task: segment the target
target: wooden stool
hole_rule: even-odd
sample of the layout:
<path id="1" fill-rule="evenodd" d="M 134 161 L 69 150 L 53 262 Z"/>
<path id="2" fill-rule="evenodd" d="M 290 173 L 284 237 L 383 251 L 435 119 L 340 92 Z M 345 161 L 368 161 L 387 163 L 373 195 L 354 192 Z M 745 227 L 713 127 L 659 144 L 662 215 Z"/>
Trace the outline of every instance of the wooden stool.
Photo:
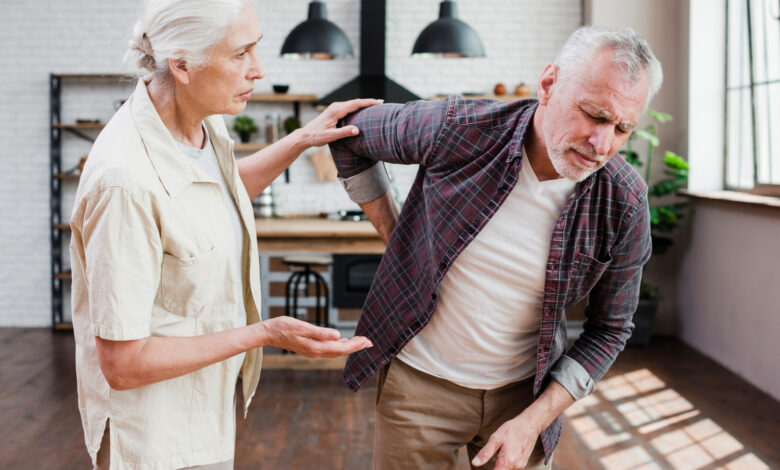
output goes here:
<path id="1" fill-rule="evenodd" d="M 330 266 L 333 262 L 333 258 L 329 256 L 288 256 L 281 259 L 285 265 L 299 267 L 303 268 L 292 273 L 286 284 L 285 307 L 285 315 L 295 317 L 298 310 L 298 298 L 300 281 L 303 281 L 306 288 L 304 296 L 308 298 L 309 288 L 310 276 L 314 278 L 315 286 L 315 315 L 314 324 L 321 326 L 329 326 L 329 290 L 324 278 L 318 273 L 312 270 L 312 266 Z M 321 306 L 321 289 L 324 294 L 325 305 Z"/>

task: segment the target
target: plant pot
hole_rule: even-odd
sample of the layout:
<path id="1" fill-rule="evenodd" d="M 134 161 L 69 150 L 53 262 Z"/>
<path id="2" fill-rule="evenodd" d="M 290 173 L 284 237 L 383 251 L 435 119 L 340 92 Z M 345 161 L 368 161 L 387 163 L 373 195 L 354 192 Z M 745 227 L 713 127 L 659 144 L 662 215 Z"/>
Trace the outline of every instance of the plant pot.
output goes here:
<path id="1" fill-rule="evenodd" d="M 635 313 L 633 319 L 635 326 L 632 335 L 628 340 L 626 346 L 647 346 L 654 326 L 654 321 L 659 305 L 659 301 L 650 299 L 640 299 Z"/>
<path id="2" fill-rule="evenodd" d="M 240 132 L 239 135 L 240 139 L 242 143 L 248 143 L 250 142 L 251 134 L 250 132 Z"/>

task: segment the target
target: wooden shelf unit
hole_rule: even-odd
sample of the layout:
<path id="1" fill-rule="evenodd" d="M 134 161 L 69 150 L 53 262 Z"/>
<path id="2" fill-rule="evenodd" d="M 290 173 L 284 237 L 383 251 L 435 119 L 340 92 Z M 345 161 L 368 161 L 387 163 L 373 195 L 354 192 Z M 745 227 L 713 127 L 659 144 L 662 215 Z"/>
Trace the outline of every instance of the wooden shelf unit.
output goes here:
<path id="1" fill-rule="evenodd" d="M 64 283 L 71 281 L 72 277 L 64 261 L 63 244 L 71 229 L 68 221 L 63 219 L 62 209 L 63 187 L 65 181 L 79 181 L 80 173 L 65 172 L 62 167 L 63 145 L 63 137 L 65 133 L 93 143 L 96 133 L 107 125 L 103 122 L 62 122 L 62 88 L 65 82 L 87 82 L 100 81 L 118 86 L 125 86 L 131 91 L 136 79 L 126 74 L 108 73 L 85 74 L 81 73 L 51 74 L 49 77 L 49 97 L 50 103 L 49 118 L 50 194 L 50 219 L 51 233 L 50 238 L 51 260 L 52 329 L 55 331 L 72 329 L 70 322 L 66 322 L 63 317 L 64 303 Z M 69 192 L 72 186 L 67 186 Z M 79 86 L 87 86 L 83 83 Z"/>
<path id="2" fill-rule="evenodd" d="M 309 94 L 286 94 L 273 93 L 269 94 L 252 94 L 249 100 L 254 102 L 277 103 L 293 103 L 297 102 L 306 103 L 312 103 L 317 101 L 317 96 Z"/>
<path id="3" fill-rule="evenodd" d="M 236 143 L 234 147 L 234 152 L 255 152 L 263 149 L 267 147 L 272 144 L 264 143 L 255 143 L 252 142 L 248 143 Z"/>

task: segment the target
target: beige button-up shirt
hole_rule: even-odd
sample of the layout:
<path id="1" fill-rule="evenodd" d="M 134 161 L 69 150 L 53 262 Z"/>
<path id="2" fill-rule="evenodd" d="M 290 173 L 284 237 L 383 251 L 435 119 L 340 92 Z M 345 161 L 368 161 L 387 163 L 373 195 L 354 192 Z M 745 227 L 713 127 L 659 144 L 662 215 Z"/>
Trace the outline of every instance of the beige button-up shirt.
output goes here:
<path id="1" fill-rule="evenodd" d="M 196 336 L 233 328 L 239 300 L 237 294 L 238 273 L 244 277 L 244 297 L 248 324 L 260 321 L 259 263 L 251 202 L 240 179 L 233 156 L 233 145 L 221 116 L 208 117 L 205 121 L 230 192 L 236 201 L 245 233 L 243 266 L 236 266 L 233 230 L 220 186 L 183 156 L 155 109 L 141 80 L 134 93 L 101 132 L 90 153 L 77 192 L 71 223 L 72 298 L 79 404 L 87 447 L 94 463 L 106 422 L 110 418 L 110 457 L 112 469 L 173 469 L 233 459 L 235 440 L 235 412 L 233 408 L 237 369 L 230 359 L 183 376 L 126 391 L 111 390 L 101 371 L 96 351 L 95 335 L 108 340 L 132 340 L 153 336 Z M 262 349 L 248 351 L 242 366 L 244 413 L 256 389 L 260 373 Z"/>

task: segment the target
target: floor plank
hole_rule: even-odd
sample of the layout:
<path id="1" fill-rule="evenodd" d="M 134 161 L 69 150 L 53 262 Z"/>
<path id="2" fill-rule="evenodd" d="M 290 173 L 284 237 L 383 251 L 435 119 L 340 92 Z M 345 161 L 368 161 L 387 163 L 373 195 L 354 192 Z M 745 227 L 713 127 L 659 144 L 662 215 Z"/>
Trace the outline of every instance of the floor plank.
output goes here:
<path id="1" fill-rule="evenodd" d="M 724 368 L 674 339 L 654 339 L 649 348 L 626 349 L 592 396 L 578 403 L 566 413 L 563 436 L 553 462 L 556 469 L 651 469 L 780 468 L 780 448 L 775 444 L 780 433 L 780 404 Z M 343 386 L 339 369 L 343 360 L 318 362 L 291 355 L 277 355 L 269 349 L 260 387 L 247 420 L 238 419 L 236 469 L 370 469 L 373 440 L 375 385 L 373 380 L 354 395 Z M 4 329 L 0 329 L 0 431 L 0 468 L 9 470 L 37 468 L 55 469 L 90 469 L 77 409 L 73 341 L 71 333 L 53 333 L 48 329 Z"/>

